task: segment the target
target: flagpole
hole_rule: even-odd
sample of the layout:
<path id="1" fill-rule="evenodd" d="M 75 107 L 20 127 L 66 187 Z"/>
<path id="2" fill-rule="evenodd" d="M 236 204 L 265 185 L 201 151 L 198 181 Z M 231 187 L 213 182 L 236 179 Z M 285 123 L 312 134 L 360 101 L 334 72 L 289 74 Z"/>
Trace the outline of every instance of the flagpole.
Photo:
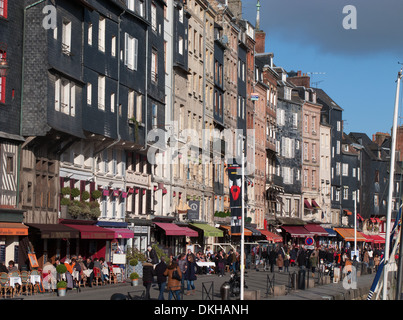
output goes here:
<path id="1" fill-rule="evenodd" d="M 356 256 L 357 254 L 357 259 L 359 262 L 359 255 L 357 253 L 357 213 L 356 202 L 357 192 L 354 197 L 354 251 Z"/>
<path id="2" fill-rule="evenodd" d="M 243 138 L 242 149 L 242 155 L 241 159 L 242 171 L 242 180 L 241 194 L 242 200 L 241 211 L 242 209 L 241 218 L 241 249 L 240 266 L 241 270 L 240 281 L 240 300 L 244 300 L 244 277 L 245 267 L 244 262 L 245 258 L 244 245 L 244 207 L 245 209 L 244 200 L 244 188 L 245 190 L 244 176 L 245 172 L 244 171 L 244 144 L 245 142 Z"/>
<path id="3" fill-rule="evenodd" d="M 390 161 L 389 184 L 389 188 L 387 208 L 386 226 L 385 241 L 384 263 L 383 286 L 383 300 L 387 300 L 387 295 L 388 265 L 390 245 L 391 221 L 392 201 L 394 185 L 395 152 L 396 148 L 396 138 L 397 126 L 398 114 L 399 98 L 400 80 L 402 76 L 402 70 L 398 71 L 397 83 L 395 101 L 394 111 L 394 115 L 392 131 L 391 151 L 390 156 L 391 160 Z"/>

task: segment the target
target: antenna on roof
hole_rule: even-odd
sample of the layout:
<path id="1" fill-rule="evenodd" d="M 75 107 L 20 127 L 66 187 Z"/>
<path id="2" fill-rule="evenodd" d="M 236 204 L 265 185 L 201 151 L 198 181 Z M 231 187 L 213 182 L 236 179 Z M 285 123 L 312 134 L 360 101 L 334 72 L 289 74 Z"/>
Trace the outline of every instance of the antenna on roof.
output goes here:
<path id="1" fill-rule="evenodd" d="M 320 81 L 312 82 L 313 87 L 317 88 L 317 85 L 322 82 L 326 80 L 322 80 Z"/>

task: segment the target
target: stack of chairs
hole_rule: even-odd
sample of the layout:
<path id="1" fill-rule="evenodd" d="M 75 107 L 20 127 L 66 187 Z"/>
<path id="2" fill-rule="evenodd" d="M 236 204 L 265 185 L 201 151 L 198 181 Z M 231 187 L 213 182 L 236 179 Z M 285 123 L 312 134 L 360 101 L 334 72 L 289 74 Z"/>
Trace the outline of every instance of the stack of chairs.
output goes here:
<path id="1" fill-rule="evenodd" d="M 5 272 L 1 272 L 0 275 L 0 292 L 2 297 L 5 298 L 6 298 L 8 293 L 11 298 L 13 295 L 13 289 L 10 285 L 9 279 L 9 275 Z"/>

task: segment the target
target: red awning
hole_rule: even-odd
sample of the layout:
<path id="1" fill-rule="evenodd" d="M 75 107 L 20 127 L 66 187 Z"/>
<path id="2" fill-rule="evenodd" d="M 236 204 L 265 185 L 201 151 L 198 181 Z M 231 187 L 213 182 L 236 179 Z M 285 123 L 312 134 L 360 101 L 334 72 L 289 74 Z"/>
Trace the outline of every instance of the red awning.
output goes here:
<path id="1" fill-rule="evenodd" d="M 282 237 L 267 230 L 258 229 L 260 230 L 257 231 L 259 231 L 264 235 L 265 235 L 267 240 L 269 241 L 278 242 L 283 242 L 283 241 Z"/>
<path id="2" fill-rule="evenodd" d="M 181 227 L 181 229 L 184 229 L 186 233 L 186 236 L 191 237 L 198 237 L 198 235 L 199 235 L 197 231 L 194 230 L 187 227 Z"/>
<path id="3" fill-rule="evenodd" d="M 305 238 L 306 237 L 310 237 L 314 235 L 315 234 L 310 233 L 307 229 L 304 228 L 304 226 L 281 226 L 282 230 L 283 229 L 291 235 L 291 237 L 301 237 Z"/>
<path id="4" fill-rule="evenodd" d="M 115 237 L 115 232 L 104 228 L 93 225 L 89 225 L 69 224 L 64 224 L 67 225 L 67 226 L 80 231 L 80 238 L 83 239 L 114 239 Z"/>
<path id="5" fill-rule="evenodd" d="M 167 223 L 155 222 L 155 226 L 156 225 L 165 231 L 166 235 L 175 236 L 186 236 L 187 234 L 187 230 L 186 232 L 185 228 L 179 227 L 178 225 L 171 223 Z"/>
<path id="6" fill-rule="evenodd" d="M 320 209 L 319 205 L 317 204 L 315 200 L 312 200 L 312 206 L 316 209 Z"/>
<path id="7" fill-rule="evenodd" d="M 114 237 L 117 239 L 129 239 L 134 237 L 134 231 L 131 230 L 126 228 L 107 228 L 105 229 L 110 230 L 114 232 L 115 233 Z"/>
<path id="8" fill-rule="evenodd" d="M 385 239 L 382 237 L 378 235 L 369 235 L 362 233 L 361 234 L 366 238 L 366 242 L 371 242 L 375 244 L 378 244 L 385 243 Z"/>
<path id="9" fill-rule="evenodd" d="M 358 213 L 357 214 L 357 219 L 362 220 L 360 221 L 364 221 L 363 217 Z"/>
<path id="10" fill-rule="evenodd" d="M 327 236 L 329 235 L 327 231 L 322 227 L 318 224 L 308 224 L 303 227 L 306 229 L 311 233 L 317 236 Z"/>
<path id="11" fill-rule="evenodd" d="M 307 199 L 304 199 L 304 204 L 305 208 L 309 210 L 313 210 L 313 209 L 311 205 Z"/>

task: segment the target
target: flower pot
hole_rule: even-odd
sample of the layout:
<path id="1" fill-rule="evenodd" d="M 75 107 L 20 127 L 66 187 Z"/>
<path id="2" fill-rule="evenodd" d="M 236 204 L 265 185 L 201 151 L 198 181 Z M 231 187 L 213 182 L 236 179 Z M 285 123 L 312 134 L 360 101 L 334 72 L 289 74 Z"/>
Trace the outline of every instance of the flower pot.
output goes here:
<path id="1" fill-rule="evenodd" d="M 131 285 L 134 286 L 138 286 L 138 279 L 132 279 L 132 281 Z"/>
<path id="2" fill-rule="evenodd" d="M 65 288 L 59 288 L 57 289 L 58 291 L 58 296 L 65 296 L 66 294 L 67 289 Z"/>

